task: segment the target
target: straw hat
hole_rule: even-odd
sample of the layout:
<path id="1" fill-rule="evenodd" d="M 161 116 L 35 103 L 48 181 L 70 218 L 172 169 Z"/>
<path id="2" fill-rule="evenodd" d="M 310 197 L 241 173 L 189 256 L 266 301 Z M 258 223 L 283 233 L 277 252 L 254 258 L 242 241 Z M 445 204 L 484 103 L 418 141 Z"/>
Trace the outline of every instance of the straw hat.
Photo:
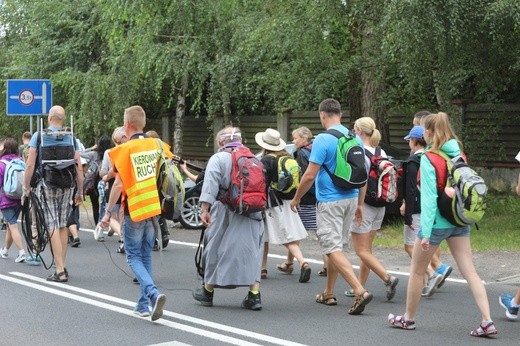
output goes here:
<path id="1" fill-rule="evenodd" d="M 285 141 L 280 138 L 280 133 L 276 130 L 269 128 L 264 132 L 260 132 L 255 135 L 255 140 L 258 145 L 263 148 L 272 151 L 279 151 L 285 149 L 286 145 Z"/>

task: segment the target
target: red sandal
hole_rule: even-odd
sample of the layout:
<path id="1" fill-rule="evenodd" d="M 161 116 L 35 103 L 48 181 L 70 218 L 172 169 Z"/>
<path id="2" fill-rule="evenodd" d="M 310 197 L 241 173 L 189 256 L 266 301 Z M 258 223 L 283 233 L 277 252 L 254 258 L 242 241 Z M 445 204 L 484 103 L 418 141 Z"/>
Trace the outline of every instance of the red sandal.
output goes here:
<path id="1" fill-rule="evenodd" d="M 479 327 L 476 329 L 470 332 L 471 337 L 472 336 L 481 337 L 486 337 L 488 336 L 497 334 L 497 330 L 493 322 L 492 321 L 483 326 L 482 322 Z"/>

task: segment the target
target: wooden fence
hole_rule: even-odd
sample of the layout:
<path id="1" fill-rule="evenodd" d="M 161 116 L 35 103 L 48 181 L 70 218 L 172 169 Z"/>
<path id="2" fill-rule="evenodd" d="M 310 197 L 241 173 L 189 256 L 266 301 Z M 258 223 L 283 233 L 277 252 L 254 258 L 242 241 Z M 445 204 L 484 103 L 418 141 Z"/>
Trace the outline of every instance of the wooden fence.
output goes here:
<path id="1" fill-rule="evenodd" d="M 483 167 L 496 167 L 519 168 L 520 164 L 513 159 L 520 149 L 520 104 L 493 105 L 489 104 L 471 104 L 460 107 L 460 113 L 450 115 L 458 133 L 465 146 L 465 150 L 473 164 Z M 255 134 L 269 127 L 278 129 L 285 140 L 291 141 L 291 131 L 301 126 L 307 126 L 315 135 L 323 131 L 317 111 L 299 111 L 275 115 L 256 115 L 234 119 L 234 124 L 242 129 L 245 144 L 255 152 L 260 150 L 254 139 Z M 214 153 L 214 125 L 208 123 L 206 117 L 185 117 L 183 124 L 184 147 L 182 155 L 188 159 L 205 161 Z M 397 148 L 408 151 L 408 145 L 403 138 L 408 132 L 412 125 L 412 115 L 395 112 L 386 118 L 390 135 L 389 139 L 384 141 Z M 162 119 L 149 119 L 149 128 L 160 129 L 163 125 Z M 350 118 L 347 110 L 343 117 L 343 124 L 351 129 Z M 165 133 L 173 133 L 173 121 L 169 121 L 169 129 Z"/>

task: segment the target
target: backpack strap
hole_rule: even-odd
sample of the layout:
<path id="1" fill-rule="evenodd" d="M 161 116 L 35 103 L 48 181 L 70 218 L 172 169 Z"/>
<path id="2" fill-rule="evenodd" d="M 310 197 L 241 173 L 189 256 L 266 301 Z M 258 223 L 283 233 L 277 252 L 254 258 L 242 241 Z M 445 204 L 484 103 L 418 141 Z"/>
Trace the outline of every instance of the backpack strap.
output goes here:
<path id="1" fill-rule="evenodd" d="M 8 161 L 4 159 L 0 159 L 0 162 L 4 163 L 5 167 L 4 175 L 4 179 L 5 179 L 5 175 L 9 161 Z M 0 187 L 0 195 L 3 191 L 3 181 L 0 183 L 2 183 L 2 187 Z"/>
<path id="2" fill-rule="evenodd" d="M 346 135 L 344 134 L 340 131 L 336 129 L 331 128 L 324 132 L 332 135 L 339 139 L 345 136 L 345 137 L 352 138 L 356 136 L 354 132 L 352 130 L 348 130 L 348 132 Z"/>
<path id="3" fill-rule="evenodd" d="M 299 163 L 303 161 L 301 160 L 306 160 L 308 163 L 311 156 L 311 149 L 307 146 L 303 147 L 302 147 L 297 151 L 296 152 L 297 154 L 295 158 L 298 162 Z"/>
<path id="4" fill-rule="evenodd" d="M 281 160 L 280 166 L 282 170 L 285 174 L 289 174 L 289 171 L 286 169 L 285 164 L 290 158 L 290 156 L 282 156 L 277 159 L 280 160 Z"/>
<path id="5" fill-rule="evenodd" d="M 374 166 L 372 161 L 372 157 L 376 156 L 377 157 L 381 156 L 381 147 L 379 146 L 378 145 L 375 149 L 374 154 L 371 153 L 367 148 L 363 148 L 364 150 L 365 156 L 369 159 L 371 168 L 373 166 Z"/>
<path id="6" fill-rule="evenodd" d="M 300 167 L 302 168 L 302 172 L 308 168 L 311 150 L 307 147 L 301 147 L 301 148 L 294 152 L 293 157 L 297 162 Z"/>
<path id="7" fill-rule="evenodd" d="M 308 162 L 310 158 L 311 149 L 306 146 L 300 148 L 299 152 L 301 152 L 303 156 L 307 159 Z"/>
<path id="8" fill-rule="evenodd" d="M 448 172 L 447 171 L 447 160 L 450 158 L 446 154 L 441 151 L 427 151 L 424 153 L 431 163 L 435 170 L 437 181 L 437 191 L 439 195 L 445 190 Z"/>
<path id="9" fill-rule="evenodd" d="M 199 241 L 195 256 L 195 265 L 197 270 L 197 274 L 202 278 L 204 278 L 204 269 L 202 261 L 203 250 L 204 246 L 204 236 L 206 228 L 206 227 L 203 226 L 201 230 Z"/>

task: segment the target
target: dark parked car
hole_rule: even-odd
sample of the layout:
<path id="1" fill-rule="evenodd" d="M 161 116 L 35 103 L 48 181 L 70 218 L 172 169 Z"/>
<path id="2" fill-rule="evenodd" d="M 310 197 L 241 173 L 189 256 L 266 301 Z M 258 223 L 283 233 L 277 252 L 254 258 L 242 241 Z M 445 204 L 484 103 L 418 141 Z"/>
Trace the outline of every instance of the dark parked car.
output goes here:
<path id="1" fill-rule="evenodd" d="M 199 204 L 199 199 L 202 187 L 203 181 L 201 181 L 196 184 L 189 179 L 185 181 L 185 199 L 182 207 L 181 214 L 178 220 L 184 228 L 189 229 L 202 229 L 202 222 L 200 216 L 201 212 Z"/>

